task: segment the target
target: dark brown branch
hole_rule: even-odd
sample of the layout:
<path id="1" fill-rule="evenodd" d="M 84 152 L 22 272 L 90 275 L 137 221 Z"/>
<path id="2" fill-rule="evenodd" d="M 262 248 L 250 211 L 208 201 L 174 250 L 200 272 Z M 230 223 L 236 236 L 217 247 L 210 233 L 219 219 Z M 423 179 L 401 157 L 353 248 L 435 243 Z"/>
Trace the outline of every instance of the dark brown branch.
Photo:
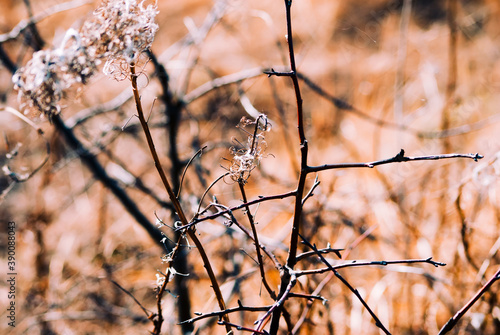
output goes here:
<path id="1" fill-rule="evenodd" d="M 293 270 L 287 269 L 282 277 L 288 279 L 288 284 L 285 289 L 280 292 L 280 297 L 264 315 L 254 323 L 258 325 L 257 329 L 263 326 L 267 318 L 272 314 L 273 319 L 271 323 L 271 334 L 274 334 L 273 327 L 273 323 L 275 316 L 275 311 L 280 311 L 279 313 L 280 315 L 284 302 L 287 300 L 292 289 L 296 285 L 297 278 Z"/>
<path id="2" fill-rule="evenodd" d="M 261 253 L 261 249 L 258 237 L 258 234 L 255 225 L 254 219 L 249 206 L 246 206 L 245 209 L 252 231 L 257 257 L 262 283 L 272 299 L 276 300 L 277 298 L 276 294 L 267 281 L 265 274 L 264 263 L 263 258 Z M 247 200 L 246 193 L 244 187 L 244 182 L 242 179 L 238 184 L 241 192 L 244 204 L 248 202 Z"/>
<path id="3" fill-rule="evenodd" d="M 438 334 L 439 335 L 445 334 L 449 332 L 465 314 L 490 288 L 496 281 L 500 280 L 500 268 L 490 279 L 469 301 L 465 306 L 461 309 L 443 326 Z"/>
<path id="4" fill-rule="evenodd" d="M 296 256 L 296 262 L 298 262 L 306 258 L 316 255 L 318 252 L 323 254 L 334 253 L 338 258 L 342 258 L 340 251 L 342 251 L 345 249 L 335 249 L 329 247 L 322 249 L 318 249 L 317 251 L 313 251 L 305 252 Z"/>
<path id="5" fill-rule="evenodd" d="M 106 102 L 82 110 L 67 120 L 66 123 L 68 127 L 72 128 L 81 124 L 85 122 L 98 115 L 117 110 L 127 102 L 133 98 L 133 93 L 128 89 L 123 91 L 112 99 Z M 133 125 L 129 125 L 130 128 Z M 118 128 L 122 130 L 124 129 Z"/>
<path id="6" fill-rule="evenodd" d="M 318 252 L 318 250 L 315 245 L 313 245 L 302 237 L 304 245 L 305 244 L 315 251 L 324 264 L 328 266 L 329 270 L 333 272 L 337 278 L 339 278 L 344 285 L 348 287 L 351 292 L 355 295 L 365 308 L 370 314 L 375 321 L 376 326 L 380 328 L 385 334 L 390 334 L 390 333 L 381 322 L 376 315 L 365 301 L 361 296 L 358 290 L 351 286 L 349 282 L 343 278 L 329 262 L 324 258 L 322 254 Z"/>
<path id="7" fill-rule="evenodd" d="M 447 265 L 444 263 L 433 261 L 431 257 L 425 259 L 396 260 L 390 261 L 362 261 L 360 262 L 355 260 L 350 262 L 334 265 L 332 265 L 328 262 L 327 268 L 299 271 L 296 272 L 298 277 L 306 275 L 317 274 L 324 273 L 333 270 L 338 270 L 342 268 L 354 267 L 371 266 L 384 266 L 398 264 L 428 263 L 436 267 Z M 322 254 L 321 250 L 316 249 L 315 252 L 317 255 L 318 253 Z"/>
<path id="8" fill-rule="evenodd" d="M 198 313 L 194 313 L 198 315 L 199 316 L 197 316 L 188 320 L 183 321 L 178 324 L 190 323 L 193 323 L 200 320 L 207 318 L 214 317 L 218 316 L 219 317 L 226 314 L 243 311 L 256 312 L 260 312 L 269 310 L 272 306 L 263 306 L 257 307 L 243 306 L 238 300 L 239 306 L 237 307 L 229 308 L 222 311 L 217 311 L 209 313 L 204 314 Z"/>
<path id="9" fill-rule="evenodd" d="M 204 221 L 216 219 L 218 217 L 233 211 L 235 211 L 261 202 L 287 198 L 295 195 L 297 191 L 291 191 L 286 193 L 270 196 L 260 197 L 247 203 L 244 203 L 210 215 L 206 216 L 202 218 L 197 218 L 193 220 L 187 225 L 178 227 L 177 229 L 182 230 L 190 227 Z"/>
<path id="10" fill-rule="evenodd" d="M 481 158 L 485 157 L 477 153 L 473 154 L 452 154 L 432 155 L 424 156 L 408 157 L 404 155 L 405 153 L 402 148 L 399 153 L 393 157 L 388 159 L 381 160 L 365 163 L 350 163 L 328 164 L 323 165 L 319 166 L 313 166 L 307 167 L 308 173 L 321 171 L 326 170 L 334 169 L 351 168 L 372 168 L 379 165 L 394 163 L 417 161 L 426 160 L 435 160 L 455 158 L 467 158 L 472 159 L 477 162 Z"/>
<path id="11" fill-rule="evenodd" d="M 260 331 L 258 330 L 246 327 L 237 325 L 237 324 L 226 322 L 222 320 L 217 323 L 220 325 L 231 326 L 235 328 L 240 331 L 244 331 L 251 332 L 254 334 L 259 334 L 268 335 L 268 332 L 264 331 Z"/>
<path id="12" fill-rule="evenodd" d="M 206 147 L 205 145 L 204 147 L 198 150 L 191 158 L 187 163 L 182 174 L 179 185 L 179 189 L 177 193 L 177 197 L 179 198 L 181 193 L 183 181 L 185 177 L 187 170 L 194 159 L 198 156 L 200 156 L 201 158 L 202 152 Z"/>
<path id="13" fill-rule="evenodd" d="M 42 49 L 46 43 L 45 42 L 41 36 L 36 26 L 36 23 L 32 22 L 28 25 L 28 27 L 31 33 L 30 40 L 32 48 L 36 51 L 38 51 Z M 27 10 L 30 19 L 34 17 L 31 5 L 30 0 L 23 0 Z"/>
<path id="14" fill-rule="evenodd" d="M 319 295 L 304 294 L 300 293 L 295 293 L 291 292 L 290 294 L 289 292 L 289 297 L 301 298 L 309 300 L 320 300 L 324 303 L 325 303 L 329 300 Z"/>

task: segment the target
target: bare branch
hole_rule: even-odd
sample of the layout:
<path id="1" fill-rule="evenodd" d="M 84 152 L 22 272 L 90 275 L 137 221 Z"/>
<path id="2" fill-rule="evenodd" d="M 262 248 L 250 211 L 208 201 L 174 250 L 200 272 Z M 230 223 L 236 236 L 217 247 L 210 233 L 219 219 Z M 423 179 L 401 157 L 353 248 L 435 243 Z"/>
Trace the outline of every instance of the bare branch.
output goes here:
<path id="1" fill-rule="evenodd" d="M 439 335 L 445 334 L 449 332 L 465 314 L 490 288 L 496 281 L 500 280 L 500 268 L 481 289 L 466 303 L 462 309 L 461 309 L 443 326 L 438 334 Z"/>
<path id="2" fill-rule="evenodd" d="M 187 226 L 188 222 L 179 201 L 175 195 L 166 176 L 158 156 L 149 127 L 145 119 L 139 94 L 137 83 L 137 77 L 135 71 L 135 65 L 131 63 L 130 70 L 131 74 L 130 77 L 134 94 L 134 98 L 140 122 L 147 140 L 148 145 L 158 173 L 169 196 L 176 210 L 176 212 L 182 224 Z M 200 241 L 196 235 L 193 229 L 186 229 L 186 233 L 194 243 L 198 250 L 203 261 L 206 270 L 211 282 L 213 290 L 216 296 L 219 306 L 222 310 L 226 309 L 224 299 L 208 257 Z M 230 333 L 231 327 L 226 325 L 226 331 Z M 224 316 L 225 321 L 229 322 L 229 318 Z"/>
<path id="3" fill-rule="evenodd" d="M 301 254 L 297 255 L 296 261 L 298 262 L 306 258 L 316 255 L 318 252 L 323 254 L 334 253 L 337 257 L 342 258 L 340 251 L 342 251 L 345 249 L 335 249 L 329 247 L 322 249 L 318 249 L 317 251 L 313 251 L 305 252 Z"/>
<path id="4" fill-rule="evenodd" d="M 333 270 L 338 270 L 342 268 L 354 267 L 373 266 L 384 266 L 398 264 L 428 263 L 437 267 L 446 265 L 445 263 L 437 262 L 433 261 L 431 257 L 425 259 L 396 260 L 390 261 L 358 261 L 356 260 L 340 264 L 334 265 L 331 264 L 325 259 L 328 267 L 319 269 L 309 270 L 297 271 L 297 276 L 299 277 L 305 275 L 318 274 L 327 272 Z M 316 254 L 320 253 L 321 254 L 325 253 L 320 250 L 316 249 L 315 252 Z"/>
<path id="5" fill-rule="evenodd" d="M 352 286 L 337 272 L 335 268 L 330 265 L 328 261 L 323 257 L 321 253 L 317 252 L 317 248 L 301 236 L 304 244 L 305 244 L 315 251 L 322 261 L 322 262 L 328 266 L 329 270 L 333 272 L 337 278 L 339 278 L 344 285 L 348 287 L 350 291 L 354 293 L 354 294 L 363 305 L 370 314 L 375 321 L 376 326 L 380 328 L 384 333 L 389 334 L 390 333 L 381 322 L 376 315 L 365 301 L 361 296 L 358 290 Z"/>
<path id="6" fill-rule="evenodd" d="M 474 154 L 452 154 L 432 155 L 424 156 L 408 157 L 404 155 L 405 153 L 402 148 L 399 153 L 393 157 L 388 159 L 381 160 L 365 163 L 350 163 L 328 164 L 323 165 L 319 166 L 313 166 L 307 167 L 307 173 L 316 172 L 333 169 L 352 168 L 372 168 L 379 165 L 383 165 L 392 163 L 409 162 L 413 161 L 430 160 L 435 160 L 455 158 L 467 158 L 472 159 L 476 162 L 484 157 L 478 153 Z"/>
<path id="7" fill-rule="evenodd" d="M 278 199 L 282 199 L 296 195 L 296 191 L 291 191 L 289 192 L 272 196 L 263 196 L 251 201 L 227 209 L 201 218 L 197 218 L 193 220 L 188 224 L 183 226 L 180 226 L 176 229 L 181 230 L 186 229 L 203 221 L 212 220 L 222 215 L 227 214 L 232 211 L 235 211 L 246 207 L 252 205 L 262 202 L 266 201 L 270 201 Z"/>
<path id="8" fill-rule="evenodd" d="M 180 322 L 179 324 L 189 323 L 193 323 L 200 320 L 207 318 L 214 317 L 219 317 L 226 314 L 243 311 L 256 312 L 260 312 L 269 310 L 272 306 L 261 306 L 257 307 L 243 306 L 239 300 L 238 302 L 239 306 L 237 307 L 229 308 L 222 311 L 217 311 L 205 314 L 197 313 L 194 314 L 199 315 L 191 319 Z"/>

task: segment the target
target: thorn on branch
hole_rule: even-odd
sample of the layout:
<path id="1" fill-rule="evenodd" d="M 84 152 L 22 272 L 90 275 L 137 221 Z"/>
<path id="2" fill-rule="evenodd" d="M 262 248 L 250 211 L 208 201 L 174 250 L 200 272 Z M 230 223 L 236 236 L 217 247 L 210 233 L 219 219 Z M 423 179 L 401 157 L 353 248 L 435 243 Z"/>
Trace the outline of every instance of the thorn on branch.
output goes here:
<path id="1" fill-rule="evenodd" d="M 262 72 L 265 74 L 267 74 L 268 77 L 275 76 L 279 76 L 277 77 L 284 76 L 288 76 L 288 77 L 296 75 L 297 74 L 293 71 L 283 72 L 278 72 L 271 68 L 270 70 L 266 70 Z"/>
<path id="2" fill-rule="evenodd" d="M 401 149 L 399 153 L 395 156 L 395 161 L 400 162 L 405 161 L 405 157 L 404 156 L 405 152 L 404 149 Z"/>

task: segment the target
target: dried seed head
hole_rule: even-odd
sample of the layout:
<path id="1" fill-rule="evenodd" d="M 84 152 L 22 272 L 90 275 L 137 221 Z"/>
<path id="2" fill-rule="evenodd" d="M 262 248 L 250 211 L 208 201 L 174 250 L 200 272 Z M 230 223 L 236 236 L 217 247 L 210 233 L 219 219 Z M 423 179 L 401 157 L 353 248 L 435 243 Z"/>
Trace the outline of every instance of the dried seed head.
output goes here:
<path id="1" fill-rule="evenodd" d="M 251 173 L 265 156 L 264 153 L 267 147 L 264 134 L 265 131 L 269 131 L 271 127 L 265 114 L 261 114 L 255 121 L 247 118 L 242 118 L 238 127 L 244 130 L 248 135 L 247 142 L 243 147 L 238 149 L 233 146 L 229 149 L 232 156 L 231 164 L 228 169 L 230 173 L 231 180 L 240 183 L 246 183 Z M 254 129 L 253 133 L 250 133 L 243 129 L 243 128 L 249 125 L 254 125 Z"/>
<path id="2" fill-rule="evenodd" d="M 88 46 L 97 57 L 106 59 L 106 64 L 104 70 L 105 74 L 110 75 L 117 79 L 121 79 L 120 73 L 128 73 L 128 67 L 130 63 L 135 63 L 142 52 L 149 48 L 153 42 L 155 34 L 158 29 L 158 25 L 154 22 L 155 18 L 158 13 L 156 3 L 145 6 L 144 1 L 138 2 L 135 0 L 106 0 L 103 5 L 94 12 L 94 18 L 83 25 L 82 32 L 83 43 Z"/>
<path id="3" fill-rule="evenodd" d="M 32 110 L 42 112 L 49 117 L 60 112 L 61 109 L 59 103 L 63 96 L 65 90 L 76 84 L 85 84 L 88 80 L 96 71 L 96 62 L 88 55 L 86 47 L 82 45 L 77 32 L 73 30 L 69 30 L 66 34 L 63 43 L 60 48 L 53 50 L 44 50 L 34 53 L 32 59 L 13 76 L 13 80 L 15 87 L 18 91 L 18 98 L 23 108 L 28 112 Z"/>
<path id="4" fill-rule="evenodd" d="M 91 76 L 95 74 L 98 64 L 104 59 L 106 63 L 103 71 L 117 79 L 123 79 L 123 74 L 128 72 L 129 64 L 136 62 L 142 52 L 151 46 L 158 26 L 153 20 L 158 13 L 156 3 L 144 7 L 144 1 L 138 2 L 134 0 L 105 0 L 102 6 L 95 11 L 93 19 L 86 22 L 79 33 L 73 29 L 68 30 L 61 46 L 54 50 L 45 50 L 34 53 L 32 59 L 13 76 L 13 80 L 21 105 L 27 112 L 32 110 L 43 113 L 49 117 L 59 113 L 61 109 L 60 102 L 66 90 L 76 84 L 86 84 Z"/>

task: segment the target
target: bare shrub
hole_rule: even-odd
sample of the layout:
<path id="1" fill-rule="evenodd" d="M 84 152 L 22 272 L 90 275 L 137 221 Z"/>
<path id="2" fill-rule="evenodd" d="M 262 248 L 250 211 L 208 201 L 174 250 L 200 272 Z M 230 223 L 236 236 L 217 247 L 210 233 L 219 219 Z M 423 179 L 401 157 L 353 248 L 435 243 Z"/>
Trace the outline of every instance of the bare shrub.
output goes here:
<path id="1" fill-rule="evenodd" d="M 498 250 L 500 246 L 497 196 L 499 143 L 495 139 L 498 118 L 493 109 L 498 88 L 493 37 L 500 27 L 487 17 L 499 12 L 494 1 L 473 5 L 455 0 L 437 4 L 407 1 L 377 1 L 370 5 L 326 1 L 316 4 L 284 1 L 284 5 L 218 1 L 208 10 L 197 2 L 173 5 L 155 1 L 107 0 L 64 33 L 55 47 L 46 44 L 42 14 L 34 15 L 31 2 L 24 2 L 31 18 L 0 37 L 0 58 L 11 73 L 18 101 L 9 87 L 6 105 L 0 108 L 6 121 L 3 203 L 2 222 L 17 222 L 19 264 L 16 331 L 50 333 L 69 332 L 181 334 L 230 333 L 278 334 L 341 333 L 498 333 Z M 46 9 L 47 17 L 82 5 L 78 0 Z M 30 130 L 41 144 L 22 148 L 23 139 Z M 15 63 L 28 48 L 33 51 L 23 67 Z M 471 49 L 487 48 L 482 64 Z M 188 33 L 182 37 L 179 28 L 184 25 Z"/>

